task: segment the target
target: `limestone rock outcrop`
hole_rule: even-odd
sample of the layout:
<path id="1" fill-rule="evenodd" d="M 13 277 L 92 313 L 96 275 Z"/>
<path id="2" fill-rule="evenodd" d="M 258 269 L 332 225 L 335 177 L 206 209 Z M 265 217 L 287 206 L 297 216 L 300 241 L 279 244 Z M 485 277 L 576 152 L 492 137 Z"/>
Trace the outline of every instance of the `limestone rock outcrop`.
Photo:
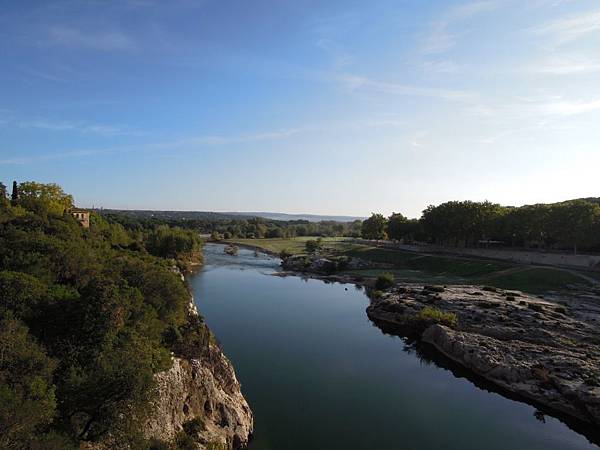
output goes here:
<path id="1" fill-rule="evenodd" d="M 199 359 L 188 360 L 180 358 L 174 358 L 172 369 L 156 374 L 158 394 L 153 404 L 153 412 L 144 429 L 146 436 L 172 442 L 177 433 L 183 430 L 184 423 L 197 418 L 202 428 L 194 438 L 199 444 L 199 449 L 215 448 L 238 449 L 246 447 L 253 430 L 253 415 L 242 393 L 232 365 L 217 346 L 211 345 L 208 354 Z"/>
<path id="2" fill-rule="evenodd" d="M 422 316 L 421 311 L 426 308 L 457 316 L 457 324 L 451 327 L 430 322 L 421 331 L 418 337 L 458 364 L 502 388 L 551 409 L 594 425 L 600 425 L 600 292 L 593 290 L 566 295 L 557 293 L 543 298 L 516 292 L 472 286 L 460 286 L 446 287 L 405 284 L 396 287 L 373 301 L 366 311 L 369 317 L 388 332 L 405 336 L 407 324 Z"/>

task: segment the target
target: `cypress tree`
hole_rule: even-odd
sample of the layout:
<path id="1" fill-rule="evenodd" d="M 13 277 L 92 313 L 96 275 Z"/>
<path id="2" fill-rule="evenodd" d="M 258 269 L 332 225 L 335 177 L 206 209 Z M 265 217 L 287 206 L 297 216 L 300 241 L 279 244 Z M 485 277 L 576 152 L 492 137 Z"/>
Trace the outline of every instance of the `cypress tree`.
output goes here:
<path id="1" fill-rule="evenodd" d="M 19 199 L 19 195 L 18 186 L 16 181 L 13 181 L 13 185 L 11 199 L 14 205 Z"/>

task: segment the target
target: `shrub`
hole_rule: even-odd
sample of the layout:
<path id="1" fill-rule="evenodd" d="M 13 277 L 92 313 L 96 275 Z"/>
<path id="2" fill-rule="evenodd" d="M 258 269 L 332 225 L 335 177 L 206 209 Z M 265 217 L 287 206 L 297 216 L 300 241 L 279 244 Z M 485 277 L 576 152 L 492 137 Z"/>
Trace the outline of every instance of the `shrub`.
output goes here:
<path id="1" fill-rule="evenodd" d="M 445 288 L 441 286 L 427 285 L 425 286 L 424 287 L 424 291 L 432 292 L 441 293 L 445 291 Z"/>
<path id="2" fill-rule="evenodd" d="M 283 260 L 284 260 L 292 256 L 293 254 L 290 249 L 285 248 L 287 249 L 282 249 L 279 254 L 279 257 Z"/>
<path id="3" fill-rule="evenodd" d="M 183 428 L 186 434 L 190 436 L 195 436 L 202 432 L 205 428 L 204 424 L 200 418 L 195 418 L 187 421 L 183 424 Z"/>
<path id="4" fill-rule="evenodd" d="M 384 290 L 389 288 L 393 286 L 395 282 L 394 274 L 387 272 L 379 275 L 376 280 L 375 287 L 378 290 Z"/>
<path id="5" fill-rule="evenodd" d="M 528 303 L 528 308 L 533 310 L 534 311 L 540 312 L 543 311 L 543 306 L 539 304 L 535 303 Z"/>
<path id="6" fill-rule="evenodd" d="M 371 293 L 371 297 L 375 299 L 378 299 L 383 297 L 383 292 L 380 290 L 376 290 Z"/>
<path id="7" fill-rule="evenodd" d="M 177 450 L 197 450 L 198 446 L 193 438 L 184 432 L 181 432 L 176 435 L 175 442 Z"/>
<path id="8" fill-rule="evenodd" d="M 445 312 L 438 309 L 429 307 L 425 307 L 419 312 L 418 319 L 429 324 L 433 324 L 434 323 L 447 326 L 452 328 L 456 327 L 458 323 L 458 319 L 456 314 L 449 312 Z"/>
<path id="9" fill-rule="evenodd" d="M 318 240 L 307 240 L 305 244 L 306 251 L 309 253 L 314 253 L 318 251 L 321 247 L 321 242 Z"/>

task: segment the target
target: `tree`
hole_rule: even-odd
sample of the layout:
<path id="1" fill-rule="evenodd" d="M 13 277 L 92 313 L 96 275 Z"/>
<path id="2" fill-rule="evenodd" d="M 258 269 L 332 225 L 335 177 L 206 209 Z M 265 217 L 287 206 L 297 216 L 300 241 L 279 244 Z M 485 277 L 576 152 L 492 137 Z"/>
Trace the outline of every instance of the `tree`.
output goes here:
<path id="1" fill-rule="evenodd" d="M 47 184 L 32 182 L 27 182 L 21 183 L 16 189 L 16 181 L 13 187 L 13 201 L 18 201 L 21 206 L 31 211 L 37 211 L 44 209 L 54 214 L 61 215 L 66 211 L 73 207 L 73 197 L 65 193 L 59 185 L 53 183 Z"/>
<path id="2" fill-rule="evenodd" d="M 382 214 L 378 214 L 372 213 L 371 217 L 362 222 L 362 226 L 361 231 L 362 237 L 366 239 L 378 239 L 376 240 L 386 239 L 387 220 Z"/>
<path id="3" fill-rule="evenodd" d="M 55 416 L 56 405 L 55 388 L 52 382 L 52 377 L 55 366 L 55 362 L 47 356 L 45 351 L 29 334 L 26 326 L 8 313 L 0 322 L 0 431 L 0 449 L 13 449 L 30 448 L 25 444 L 34 441 Z"/>
<path id="4" fill-rule="evenodd" d="M 403 215 L 399 213 L 392 213 L 388 220 L 387 231 L 388 237 L 391 239 L 399 240 L 404 238 L 408 233 L 409 229 L 407 225 L 409 222 L 407 218 Z"/>
<path id="5" fill-rule="evenodd" d="M 552 206 L 549 213 L 549 223 L 551 226 L 551 236 L 559 242 L 564 242 L 571 245 L 575 254 L 577 253 L 578 245 L 581 245 L 593 242 L 595 235 L 595 226 L 600 220 L 600 206 L 583 200 L 575 200 L 557 204 Z"/>
<path id="6" fill-rule="evenodd" d="M 16 181 L 13 181 L 13 185 L 12 189 L 11 200 L 13 204 L 17 204 L 16 203 L 19 199 L 19 193 L 18 186 Z"/>

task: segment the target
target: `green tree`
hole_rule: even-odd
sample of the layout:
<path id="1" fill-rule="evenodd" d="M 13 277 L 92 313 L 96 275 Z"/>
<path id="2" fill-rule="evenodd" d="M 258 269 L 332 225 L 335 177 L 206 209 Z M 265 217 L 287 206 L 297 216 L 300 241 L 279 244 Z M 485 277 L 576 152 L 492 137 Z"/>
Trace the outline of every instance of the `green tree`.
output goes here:
<path id="1" fill-rule="evenodd" d="M 382 214 L 378 214 L 372 213 L 371 217 L 367 219 L 362 222 L 361 233 L 363 238 L 368 239 L 375 239 L 379 240 L 387 238 L 386 232 L 387 224 L 387 220 Z"/>
<path id="2" fill-rule="evenodd" d="M 55 387 L 52 382 L 52 377 L 55 366 L 55 362 L 47 356 L 43 348 L 31 337 L 25 325 L 10 314 L 5 314 L 0 323 L 0 449 L 17 449 L 28 448 L 39 436 L 52 421 L 55 415 L 56 407 Z"/>
<path id="3" fill-rule="evenodd" d="M 554 205 L 551 207 L 548 220 L 551 227 L 551 236 L 559 242 L 564 242 L 571 245 L 575 254 L 577 253 L 578 247 L 582 245 L 592 243 L 595 237 L 596 225 L 600 220 L 600 206 L 583 200 L 575 200 Z"/>
<path id="4" fill-rule="evenodd" d="M 410 228 L 408 227 L 409 221 L 405 216 L 399 213 L 394 213 L 388 218 L 387 231 L 388 237 L 391 239 L 398 240 L 402 239 L 410 232 Z"/>
<path id="5" fill-rule="evenodd" d="M 19 204 L 25 208 L 32 211 L 39 211 L 41 207 L 52 213 L 61 215 L 66 211 L 73 207 L 73 197 L 65 193 L 59 185 L 53 183 L 47 184 L 32 182 L 21 182 L 18 188 L 18 196 Z"/>

